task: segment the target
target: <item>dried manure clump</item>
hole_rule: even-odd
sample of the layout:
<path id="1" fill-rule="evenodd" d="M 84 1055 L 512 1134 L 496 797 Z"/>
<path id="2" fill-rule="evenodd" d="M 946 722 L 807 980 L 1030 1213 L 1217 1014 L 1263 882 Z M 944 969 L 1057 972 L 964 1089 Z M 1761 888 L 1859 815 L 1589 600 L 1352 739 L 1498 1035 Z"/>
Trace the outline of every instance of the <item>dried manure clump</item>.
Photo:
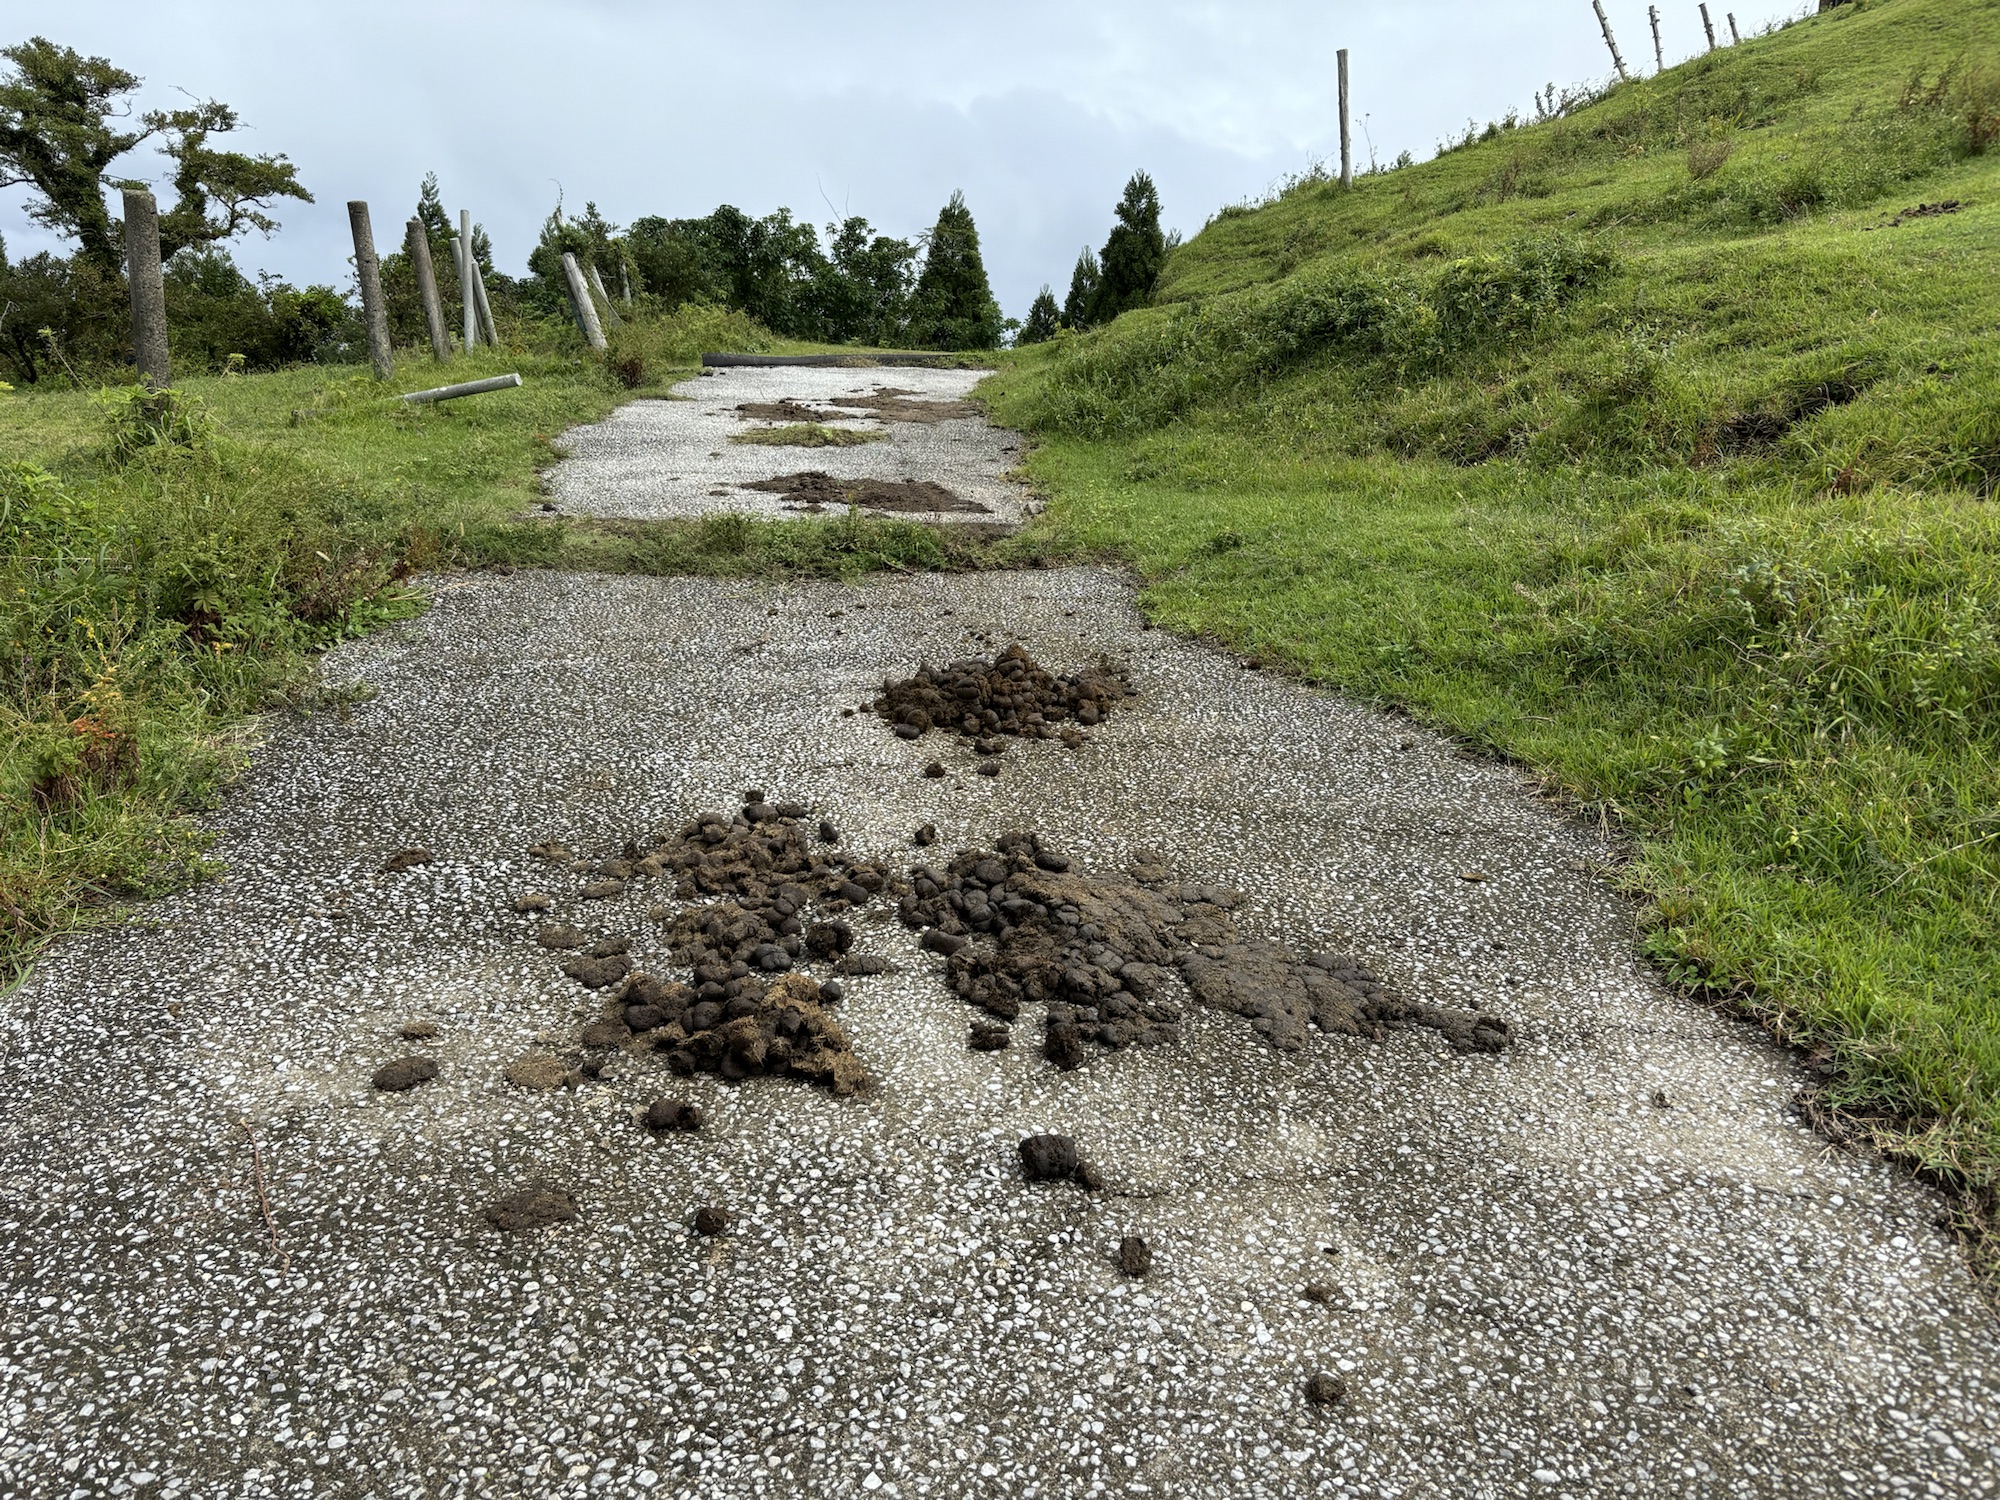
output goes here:
<path id="1" fill-rule="evenodd" d="M 399 1059 L 384 1065 L 374 1073 L 371 1082 L 376 1090 L 386 1092 L 406 1092 L 438 1077 L 441 1068 L 435 1059 L 411 1056 Z"/>
<path id="2" fill-rule="evenodd" d="M 1093 1050 L 1165 1045 L 1179 1040 L 1181 1011 L 1172 997 L 1177 984 L 1201 1003 L 1244 1017 L 1269 1044 L 1286 1051 L 1304 1048 L 1313 1030 L 1380 1041 L 1392 1025 L 1435 1029 L 1462 1052 L 1493 1052 L 1510 1043 L 1509 1027 L 1498 1017 L 1402 1000 L 1357 962 L 1331 953 L 1303 955 L 1274 942 L 1242 935 L 1232 914 L 1240 899 L 1234 891 L 1175 879 L 1158 855 L 1141 855 L 1126 875 L 1093 878 L 1079 874 L 1037 833 L 1004 836 L 995 848 L 965 850 L 946 867 L 916 866 L 899 914 L 908 926 L 923 931 L 923 947 L 946 958 L 945 980 L 960 997 L 1002 1022 L 1016 1021 L 1027 1004 L 1045 1005 L 1043 1054 L 1061 1070 L 1079 1068 Z M 1000 1045 L 990 1034 L 981 1039 L 982 1051 Z"/>
<path id="3" fill-rule="evenodd" d="M 486 1219 L 496 1227 L 509 1232 L 525 1232 L 575 1220 L 578 1206 L 574 1197 L 565 1191 L 544 1186 L 531 1186 L 499 1200 L 485 1211 Z"/>
<path id="4" fill-rule="evenodd" d="M 954 662 L 940 668 L 922 666 L 913 678 L 886 682 L 870 709 L 893 726 L 898 737 L 915 740 L 935 728 L 977 739 L 1001 736 L 1072 739 L 1081 729 L 1098 725 L 1113 704 L 1135 693 L 1123 671 L 1106 663 L 1059 678 L 1042 667 L 1017 643 L 989 661 L 977 658 Z"/>
<path id="5" fill-rule="evenodd" d="M 676 1074 L 706 1073 L 731 1081 L 783 1075 L 849 1095 L 866 1086 L 869 1076 L 828 1008 L 843 996 L 839 980 L 817 981 L 799 970 L 816 961 L 848 974 L 882 973 L 886 962 L 853 952 L 854 931 L 841 915 L 898 887 L 887 868 L 841 856 L 823 824 L 797 804 L 773 804 L 753 792 L 735 815 L 706 814 L 654 842 L 647 854 L 630 845 L 623 860 L 635 876 L 673 880 L 677 898 L 696 903 L 666 919 L 665 931 L 675 965 L 688 971 L 687 980 L 664 979 L 634 967 L 625 938 L 602 939 L 564 962 L 564 972 L 584 987 L 612 991 L 600 1018 L 583 1027 L 579 1040 L 584 1048 L 659 1053 Z"/>

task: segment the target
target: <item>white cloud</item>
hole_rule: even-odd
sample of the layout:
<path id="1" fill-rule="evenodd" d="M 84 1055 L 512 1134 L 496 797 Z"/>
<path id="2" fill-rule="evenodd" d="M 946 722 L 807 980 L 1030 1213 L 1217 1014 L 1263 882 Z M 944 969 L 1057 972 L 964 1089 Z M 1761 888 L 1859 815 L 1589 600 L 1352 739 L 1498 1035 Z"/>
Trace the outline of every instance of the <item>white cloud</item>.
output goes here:
<path id="1" fill-rule="evenodd" d="M 784 206 L 817 223 L 831 217 L 823 197 L 900 235 L 920 233 L 955 187 L 967 191 L 1002 303 L 1017 316 L 1044 280 L 1062 287 L 1079 246 L 1101 241 L 1126 176 L 1143 166 L 1159 180 L 1169 222 L 1191 233 L 1221 204 L 1263 192 L 1276 177 L 1334 149 L 1333 51 L 1353 49 L 1357 111 L 1383 160 L 1406 148 L 1424 157 L 1450 132 L 1526 104 L 1542 83 L 1605 75 L 1610 65 L 1587 3 L 1460 0 L 1213 4 L 1126 0 L 981 0 L 949 6 L 913 0 L 768 0 L 755 6 L 678 3 L 381 0 L 279 5 L 220 0 L 143 7 L 126 0 L 35 0 L 13 27 L 108 57 L 147 78 L 144 102 L 166 104 L 175 86 L 233 103 L 254 128 L 244 149 L 289 153 L 319 203 L 282 206 L 283 232 L 243 244 L 239 259 L 301 281 L 345 281 L 347 198 L 370 199 L 380 237 L 392 239 L 425 170 L 438 170 L 450 208 L 469 207 L 491 228 L 502 263 L 518 270 L 561 181 L 572 205 L 594 198 L 614 219 L 702 214 L 724 200 L 757 214 Z M 1628 62 L 1651 64 L 1644 3 L 1609 0 Z M 0 228 L 15 253 L 41 247 L 19 189 L 0 195 Z M 1670 60 L 1703 44 L 1693 0 L 1668 0 Z M 1745 32 L 1799 5 L 1745 0 L 1734 8 Z M 1710 0 L 1720 26 L 1730 0 Z"/>

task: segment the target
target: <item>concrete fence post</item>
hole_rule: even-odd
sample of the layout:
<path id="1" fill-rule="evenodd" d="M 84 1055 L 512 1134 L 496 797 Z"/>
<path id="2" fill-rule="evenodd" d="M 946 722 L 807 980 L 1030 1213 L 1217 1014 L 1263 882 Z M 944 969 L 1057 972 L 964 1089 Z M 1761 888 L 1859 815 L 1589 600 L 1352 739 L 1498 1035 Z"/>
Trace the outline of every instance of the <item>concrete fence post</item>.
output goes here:
<path id="1" fill-rule="evenodd" d="M 1649 18 L 1656 59 L 1656 71 L 1664 72 L 1665 68 L 1660 19 L 1660 13 L 1657 6 L 1649 6 Z"/>
<path id="2" fill-rule="evenodd" d="M 1616 42 L 1614 34 L 1601 0 L 1592 0 L 1593 7 L 1620 80 L 1629 80 L 1630 76 Z"/>
<path id="3" fill-rule="evenodd" d="M 1732 40 L 1732 45 L 1740 45 L 1741 37 L 1736 18 L 1733 13 L 1727 13 L 1727 20 Z"/>
<path id="4" fill-rule="evenodd" d="M 603 302 L 605 314 L 614 329 L 622 327 L 623 323 L 607 290 L 598 268 L 593 261 L 588 273 L 589 280 L 599 299 Z"/>
<path id="5" fill-rule="evenodd" d="M 127 265 L 135 361 L 140 382 L 153 391 L 171 386 L 171 370 L 156 200 L 149 191 L 128 189 L 123 192 Z"/>
<path id="6" fill-rule="evenodd" d="M 474 289 L 476 270 L 472 247 L 471 219 L 469 210 L 461 210 L 457 252 L 458 268 L 461 286 L 461 308 L 464 348 L 469 351 L 480 342 L 478 324 L 477 295 Z"/>
<path id="7" fill-rule="evenodd" d="M 361 297 L 371 366 L 376 378 L 386 380 L 393 374 L 393 348 L 389 332 L 386 303 L 381 282 L 379 259 L 374 241 L 368 205 L 365 201 L 352 200 L 348 204 L 358 284 Z"/>
<path id="8" fill-rule="evenodd" d="M 407 246 L 417 278 L 419 291 L 434 357 L 440 361 L 450 360 L 452 352 L 426 231 L 421 220 L 413 217 L 407 223 Z"/>
<path id="9" fill-rule="evenodd" d="M 1698 6 L 1708 45 L 1708 50 L 1713 51 L 1717 48 L 1716 34 L 1712 23 L 1708 6 L 1705 1 Z"/>
<path id="10" fill-rule="evenodd" d="M 500 342 L 483 279 L 483 274 L 475 259 L 472 269 L 473 281 L 478 307 L 478 312 L 482 338 L 490 347 L 499 348 Z"/>
<path id="11" fill-rule="evenodd" d="M 1342 47 L 1337 54 L 1337 69 L 1340 123 L 1341 187 L 1350 189 L 1353 183 L 1352 162 L 1349 50 Z"/>
<path id="12" fill-rule="evenodd" d="M 593 350 L 603 353 L 608 347 L 584 276 L 572 252 L 564 252 L 562 258 L 564 270 L 574 313 L 580 329 Z"/>

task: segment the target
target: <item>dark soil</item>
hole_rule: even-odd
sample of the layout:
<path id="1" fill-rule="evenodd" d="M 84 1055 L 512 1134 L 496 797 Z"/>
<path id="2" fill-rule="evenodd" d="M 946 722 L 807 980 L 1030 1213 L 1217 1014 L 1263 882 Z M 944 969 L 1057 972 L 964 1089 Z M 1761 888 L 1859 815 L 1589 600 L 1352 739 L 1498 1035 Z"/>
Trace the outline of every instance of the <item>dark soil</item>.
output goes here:
<path id="1" fill-rule="evenodd" d="M 934 482 L 873 479 L 840 480 L 822 471 L 807 471 L 739 485 L 743 489 L 778 494 L 792 507 L 813 513 L 831 507 L 855 506 L 888 513 L 909 514 L 953 513 L 958 514 L 990 514 L 989 507 L 959 496 Z"/>
<path id="2" fill-rule="evenodd" d="M 401 850 L 389 857 L 381 868 L 386 873 L 399 873 L 434 862 L 430 850 L 420 848 Z"/>
<path id="3" fill-rule="evenodd" d="M 735 410 L 744 420 L 758 420 L 782 424 L 821 424 L 831 420 L 846 420 L 846 413 L 827 411 L 787 398 L 774 402 L 741 404 Z"/>
<path id="4" fill-rule="evenodd" d="M 1175 879 L 1159 857 L 1143 850 L 1126 876 L 1087 877 L 1075 873 L 1039 834 L 1007 835 L 994 850 L 965 850 L 946 867 L 917 866 L 899 912 L 907 925 L 924 933 L 923 946 L 946 957 L 946 980 L 961 999 L 1009 1023 L 1029 1004 L 1044 1004 L 1044 1054 L 1060 1069 L 1078 1068 L 1093 1051 L 1178 1042 L 1181 1011 L 1169 996 L 1176 978 L 1202 1003 L 1245 1017 L 1268 1043 L 1285 1051 L 1304 1048 L 1312 1030 L 1380 1040 L 1391 1025 L 1434 1028 L 1461 1052 L 1498 1052 L 1512 1039 L 1500 1017 L 1409 1002 L 1397 997 L 1359 963 L 1333 954 L 1302 955 L 1274 942 L 1243 937 L 1231 914 L 1239 899 L 1232 891 Z"/>
<path id="5" fill-rule="evenodd" d="M 1068 1136 L 1045 1134 L 1026 1138 L 1020 1142 L 1018 1149 L 1025 1179 L 1033 1182 L 1068 1181 L 1075 1177 L 1081 1163 L 1076 1142 Z"/>
<path id="6" fill-rule="evenodd" d="M 1346 1398 L 1347 1390 L 1345 1382 L 1339 1375 L 1321 1371 L 1310 1377 L 1306 1385 L 1306 1397 L 1309 1403 L 1322 1407 L 1340 1404 Z"/>
<path id="7" fill-rule="evenodd" d="M 616 989 L 600 1019 L 583 1028 L 582 1046 L 661 1053 L 677 1074 L 710 1073 L 731 1082 L 762 1076 L 787 1076 L 851 1095 L 868 1084 L 867 1074 L 829 1010 L 843 996 L 839 981 L 818 982 L 799 969 L 817 961 L 848 975 L 884 972 L 887 961 L 851 953 L 856 935 L 841 914 L 904 889 L 883 866 L 847 859 L 824 835 L 831 827 L 795 804 L 772 804 L 754 791 L 735 815 L 707 814 L 652 840 L 648 853 L 630 845 L 623 860 L 635 878 L 672 879 L 678 899 L 697 903 L 667 918 L 665 934 L 676 966 L 689 972 L 687 981 L 664 979 L 634 967 L 624 940 L 606 940 L 564 963 L 564 972 L 588 988 Z"/>
<path id="8" fill-rule="evenodd" d="M 675 1130 L 698 1132 L 705 1123 L 705 1115 L 699 1107 L 681 1100 L 660 1098 L 655 1100 L 649 1107 L 645 1117 L 646 1127 L 656 1132 Z"/>
<path id="9" fill-rule="evenodd" d="M 977 740 L 1003 736 L 1038 739 L 1061 738 L 1065 727 L 1098 725 L 1113 704 L 1135 693 L 1123 671 L 1107 663 L 1058 678 L 1043 668 L 1017 643 L 990 660 L 973 658 L 935 668 L 925 665 L 910 679 L 884 682 L 881 695 L 868 707 L 892 725 L 901 738 L 916 739 L 936 727 Z"/>
<path id="10" fill-rule="evenodd" d="M 946 421 L 981 418 L 985 413 L 972 401 L 923 399 L 916 392 L 880 386 L 869 396 L 844 396 L 830 403 L 845 409 L 869 412 L 876 420 L 930 425 Z"/>
<path id="11" fill-rule="evenodd" d="M 728 1210 L 711 1206 L 698 1208 L 694 1217 L 693 1226 L 696 1233 L 706 1237 L 718 1236 L 727 1232 L 733 1220 L 733 1214 Z"/>
<path id="12" fill-rule="evenodd" d="M 439 1065 L 434 1059 L 419 1057 L 407 1057 L 390 1062 L 377 1070 L 372 1079 L 373 1088 L 385 1092 L 405 1092 L 435 1079 L 439 1074 Z"/>
<path id="13" fill-rule="evenodd" d="M 1152 1252 L 1146 1240 L 1139 1236 L 1126 1236 L 1121 1240 L 1118 1257 L 1121 1272 L 1130 1277 L 1145 1277 L 1152 1267 Z"/>
<path id="14" fill-rule="evenodd" d="M 511 1232 L 524 1232 L 576 1219 L 578 1206 L 573 1196 L 566 1192 L 543 1186 L 531 1186 L 498 1201 L 485 1210 L 487 1220 L 500 1229 Z"/>

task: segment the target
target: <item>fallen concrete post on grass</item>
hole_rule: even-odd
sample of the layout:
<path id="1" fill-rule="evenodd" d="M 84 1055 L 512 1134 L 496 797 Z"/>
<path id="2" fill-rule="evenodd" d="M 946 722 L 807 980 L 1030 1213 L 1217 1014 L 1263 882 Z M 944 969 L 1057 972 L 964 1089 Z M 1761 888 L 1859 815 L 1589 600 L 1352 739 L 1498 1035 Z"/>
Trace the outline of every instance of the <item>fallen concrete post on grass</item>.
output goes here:
<path id="1" fill-rule="evenodd" d="M 518 387 L 524 383 L 518 372 L 504 375 L 406 394 L 400 397 L 403 402 L 415 404 L 431 404 L 494 391 Z"/>

